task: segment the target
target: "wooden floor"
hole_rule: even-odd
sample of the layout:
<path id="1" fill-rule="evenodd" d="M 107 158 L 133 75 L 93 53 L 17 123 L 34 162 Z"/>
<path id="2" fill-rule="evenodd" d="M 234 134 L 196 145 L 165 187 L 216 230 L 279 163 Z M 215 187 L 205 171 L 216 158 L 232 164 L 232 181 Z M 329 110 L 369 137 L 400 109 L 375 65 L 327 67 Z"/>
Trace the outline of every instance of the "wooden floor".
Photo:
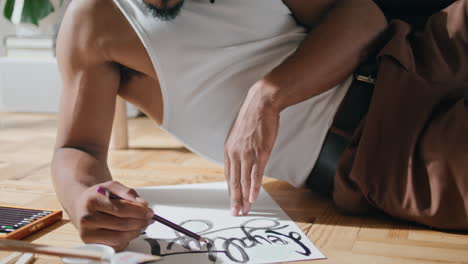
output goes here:
<path id="1" fill-rule="evenodd" d="M 339 214 L 329 201 L 315 196 L 305 189 L 298 190 L 282 182 L 267 179 L 263 186 L 329 259 L 310 263 L 396 263 L 400 264 L 411 263 L 468 263 L 468 235 L 439 232 L 382 217 L 352 217 Z M 8 114 L 0 113 L 0 204 L 54 208 L 61 208 L 55 196 L 50 176 L 50 163 L 54 142 L 56 119 L 54 115 Z M 109 159 L 111 171 L 116 179 L 132 187 L 218 181 L 223 180 L 223 169 L 193 154 L 184 148 L 176 141 L 165 134 L 146 118 L 138 118 L 130 121 L 130 140 L 131 150 L 112 152 Z M 65 217 L 63 221 L 32 237 L 27 240 L 51 245 L 71 247 L 81 244 L 77 232 Z M 34 263 L 61 263 L 57 258 L 40 256 Z M 0 252 L 0 257 L 5 256 L 6 252 Z"/>

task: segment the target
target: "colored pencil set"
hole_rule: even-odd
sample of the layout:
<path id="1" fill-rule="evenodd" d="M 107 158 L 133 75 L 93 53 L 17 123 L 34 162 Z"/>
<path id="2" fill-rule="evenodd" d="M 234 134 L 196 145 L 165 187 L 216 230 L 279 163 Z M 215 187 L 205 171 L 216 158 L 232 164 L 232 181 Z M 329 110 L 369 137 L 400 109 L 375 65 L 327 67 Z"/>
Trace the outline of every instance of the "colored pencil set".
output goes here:
<path id="1" fill-rule="evenodd" d="M 17 239 L 21 239 L 46 227 L 58 221 L 62 218 L 62 212 L 60 211 L 46 210 L 27 208 L 8 206 L 0 206 L 0 238 Z"/>

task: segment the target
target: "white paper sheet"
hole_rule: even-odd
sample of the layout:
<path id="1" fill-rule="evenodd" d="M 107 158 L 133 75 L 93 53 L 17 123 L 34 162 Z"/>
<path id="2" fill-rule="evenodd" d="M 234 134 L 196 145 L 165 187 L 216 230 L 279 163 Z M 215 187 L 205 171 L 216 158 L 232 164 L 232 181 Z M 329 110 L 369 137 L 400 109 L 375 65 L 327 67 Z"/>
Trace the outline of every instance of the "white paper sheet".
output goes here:
<path id="1" fill-rule="evenodd" d="M 214 183 L 150 187 L 138 189 L 138 193 L 149 202 L 155 213 L 198 234 L 212 242 L 213 247 L 210 249 L 204 244 L 187 237 L 159 223 L 155 223 L 148 227 L 145 234 L 131 242 L 127 250 L 163 256 L 163 260 L 157 263 L 269 263 L 318 259 L 325 258 L 323 254 L 313 245 L 307 237 L 266 192 L 262 189 L 257 201 L 253 206 L 248 216 L 234 217 L 230 215 L 229 199 L 226 182 Z"/>

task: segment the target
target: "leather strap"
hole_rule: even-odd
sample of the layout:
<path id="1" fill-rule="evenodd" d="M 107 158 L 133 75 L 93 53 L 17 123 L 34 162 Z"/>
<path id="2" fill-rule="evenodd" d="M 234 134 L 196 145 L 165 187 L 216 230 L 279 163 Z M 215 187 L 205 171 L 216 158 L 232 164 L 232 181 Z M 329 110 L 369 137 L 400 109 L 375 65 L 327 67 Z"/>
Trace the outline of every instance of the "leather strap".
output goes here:
<path id="1" fill-rule="evenodd" d="M 374 86 L 376 66 L 373 62 L 360 67 L 356 73 L 353 81 L 336 114 L 332 125 L 325 139 L 317 161 L 305 184 L 313 191 L 321 195 L 330 196 L 333 189 L 334 178 L 339 161 L 343 152 L 350 142 L 355 131 L 368 110 Z"/>

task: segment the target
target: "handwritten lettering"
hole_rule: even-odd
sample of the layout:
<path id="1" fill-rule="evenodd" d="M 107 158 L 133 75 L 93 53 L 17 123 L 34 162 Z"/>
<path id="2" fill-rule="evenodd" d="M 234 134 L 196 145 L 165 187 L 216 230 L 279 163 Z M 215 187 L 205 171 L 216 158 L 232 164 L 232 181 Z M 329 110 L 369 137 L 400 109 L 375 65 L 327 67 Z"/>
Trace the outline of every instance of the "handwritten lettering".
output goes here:
<path id="1" fill-rule="evenodd" d="M 294 252 L 308 257 L 311 253 L 310 249 L 301 242 L 302 238 L 300 234 L 296 232 L 286 232 L 289 225 L 282 225 L 278 220 L 266 218 L 254 218 L 243 223 L 239 226 L 213 230 L 213 222 L 206 220 L 188 220 L 180 223 L 181 226 L 194 225 L 200 226 L 202 228 L 196 232 L 209 241 L 207 246 L 198 241 L 177 232 L 175 232 L 175 238 L 169 241 L 163 249 L 159 240 L 154 238 L 145 238 L 145 241 L 150 245 L 152 255 L 165 256 L 185 254 L 207 254 L 208 260 L 214 263 L 217 259 L 219 254 L 223 254 L 230 260 L 237 263 L 247 263 L 250 259 L 247 250 L 252 249 L 260 245 L 267 245 L 284 246 L 288 245 L 300 248 Z M 241 233 L 240 237 L 234 237 L 222 236 L 224 232 L 228 235 L 234 233 Z M 176 249 L 176 245 L 181 246 L 182 250 Z"/>

